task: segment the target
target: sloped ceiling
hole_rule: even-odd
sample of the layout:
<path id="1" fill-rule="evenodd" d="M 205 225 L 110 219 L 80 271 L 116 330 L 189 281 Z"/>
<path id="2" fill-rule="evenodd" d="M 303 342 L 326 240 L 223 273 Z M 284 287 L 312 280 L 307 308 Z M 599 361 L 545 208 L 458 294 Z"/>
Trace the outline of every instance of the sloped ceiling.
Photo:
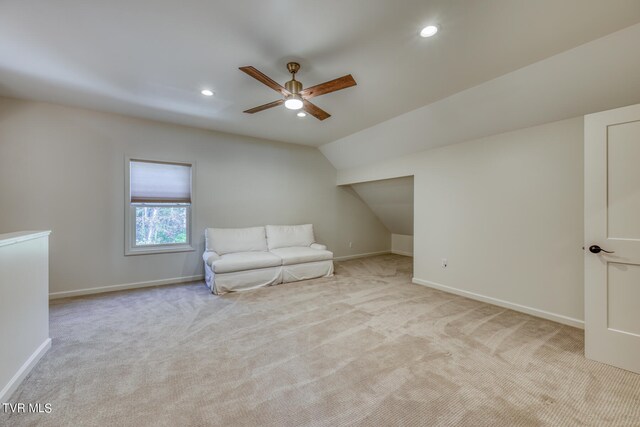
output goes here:
<path id="1" fill-rule="evenodd" d="M 510 73 L 320 147 L 321 150 L 337 169 L 347 169 L 413 153 L 436 147 L 479 138 L 500 133 L 623 106 L 640 103 L 640 56 L 637 52 L 640 45 L 640 24 L 638 24 Z"/>
<path id="2" fill-rule="evenodd" d="M 361 183 L 350 185 L 392 234 L 413 235 L 414 189 L 414 181 L 412 176 Z"/>
<path id="3" fill-rule="evenodd" d="M 640 22 L 640 0 L 522 0 L 346 0 L 302 1 L 288 0 L 178 0 L 47 1 L 5 0 L 0 3 L 0 94 L 12 97 L 49 101 L 282 141 L 316 146 L 331 142 L 564 51 Z M 355 87 L 317 98 L 316 103 L 334 116 L 322 123 L 310 117 L 301 120 L 283 107 L 248 116 L 241 111 L 277 99 L 279 95 L 239 71 L 237 67 L 251 64 L 281 83 L 289 78 L 284 65 L 294 59 L 303 65 L 298 78 L 307 87 L 351 72 L 359 84 Z M 432 122 L 444 113 L 443 122 L 473 129 L 475 124 L 451 120 L 456 113 L 447 110 L 458 105 L 448 104 L 449 108 L 438 107 Z M 437 36 L 428 40 L 417 37 L 420 28 L 433 22 L 441 27 Z M 493 100 L 523 98 L 498 91 L 483 92 L 491 109 Z M 571 114 L 607 104 L 591 102 L 586 108 L 567 107 L 563 99 L 560 114 Z M 545 111 L 545 105 L 537 102 L 526 110 L 528 115 L 554 116 Z M 509 114 L 503 118 L 503 127 L 527 122 Z M 498 128 L 480 114 L 481 131 Z M 198 92 L 205 86 L 214 89 L 215 97 L 203 98 Z M 455 132 L 452 136 L 438 137 L 438 141 L 460 139 Z M 537 98 L 550 92 L 528 92 L 527 96 Z M 615 101 L 616 91 L 609 104 L 627 101 L 628 95 Z M 386 148 L 380 155 L 395 155 Z M 576 84 L 593 82 L 578 78 Z M 331 159 L 340 157 L 327 150 Z M 628 57 L 638 56 L 634 50 Z"/>

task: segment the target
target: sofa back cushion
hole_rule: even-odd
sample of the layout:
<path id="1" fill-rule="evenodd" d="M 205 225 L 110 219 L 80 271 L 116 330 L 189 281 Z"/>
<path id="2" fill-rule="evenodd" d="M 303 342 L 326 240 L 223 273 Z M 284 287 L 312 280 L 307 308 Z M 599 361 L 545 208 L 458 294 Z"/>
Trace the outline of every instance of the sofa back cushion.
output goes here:
<path id="1" fill-rule="evenodd" d="M 267 245 L 264 227 L 239 228 L 235 229 L 229 228 L 207 228 L 205 232 L 206 240 L 206 250 L 215 252 L 221 255 L 238 252 L 263 251 L 267 251 Z"/>
<path id="2" fill-rule="evenodd" d="M 314 243 L 315 241 L 312 224 L 306 224 L 302 225 L 281 226 L 271 225 L 267 225 L 266 230 L 267 240 L 269 249 L 274 249 L 286 247 L 304 246 L 307 247 Z"/>

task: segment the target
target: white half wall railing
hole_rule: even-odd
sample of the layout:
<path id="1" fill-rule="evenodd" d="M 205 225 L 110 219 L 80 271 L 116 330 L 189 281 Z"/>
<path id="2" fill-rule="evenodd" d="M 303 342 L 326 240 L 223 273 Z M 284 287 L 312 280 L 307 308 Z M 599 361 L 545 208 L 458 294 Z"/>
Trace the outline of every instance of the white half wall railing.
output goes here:
<path id="1" fill-rule="evenodd" d="M 51 346 L 51 340 L 49 336 L 49 298 L 48 294 L 49 282 L 49 231 L 27 231 L 4 234 L 0 234 L 0 403 L 7 403 L 20 384 Z"/>

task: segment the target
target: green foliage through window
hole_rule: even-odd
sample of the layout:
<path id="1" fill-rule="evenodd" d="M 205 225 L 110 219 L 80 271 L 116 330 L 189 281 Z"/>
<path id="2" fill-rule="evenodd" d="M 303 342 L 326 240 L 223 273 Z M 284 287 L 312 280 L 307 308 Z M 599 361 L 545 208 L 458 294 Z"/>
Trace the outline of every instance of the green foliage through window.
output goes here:
<path id="1" fill-rule="evenodd" d="M 135 206 L 136 234 L 136 246 L 179 244 L 187 243 L 187 224 L 188 206 L 173 206 Z"/>

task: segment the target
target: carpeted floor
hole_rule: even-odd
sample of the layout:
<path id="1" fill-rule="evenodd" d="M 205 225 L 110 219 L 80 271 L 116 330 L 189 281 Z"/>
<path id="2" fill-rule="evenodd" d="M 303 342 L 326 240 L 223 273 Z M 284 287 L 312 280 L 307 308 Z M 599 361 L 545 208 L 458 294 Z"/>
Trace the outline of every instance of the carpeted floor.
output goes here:
<path id="1" fill-rule="evenodd" d="M 0 414 L 0 424 L 14 426 L 387 426 L 640 426 L 640 376 L 583 358 L 583 331 L 410 283 L 411 258 L 389 255 L 337 263 L 337 276 L 218 297 L 210 294 L 203 284 L 177 285 L 54 301 L 51 307 L 52 348 L 12 397 L 13 402 L 52 403 L 51 414 Z"/>

